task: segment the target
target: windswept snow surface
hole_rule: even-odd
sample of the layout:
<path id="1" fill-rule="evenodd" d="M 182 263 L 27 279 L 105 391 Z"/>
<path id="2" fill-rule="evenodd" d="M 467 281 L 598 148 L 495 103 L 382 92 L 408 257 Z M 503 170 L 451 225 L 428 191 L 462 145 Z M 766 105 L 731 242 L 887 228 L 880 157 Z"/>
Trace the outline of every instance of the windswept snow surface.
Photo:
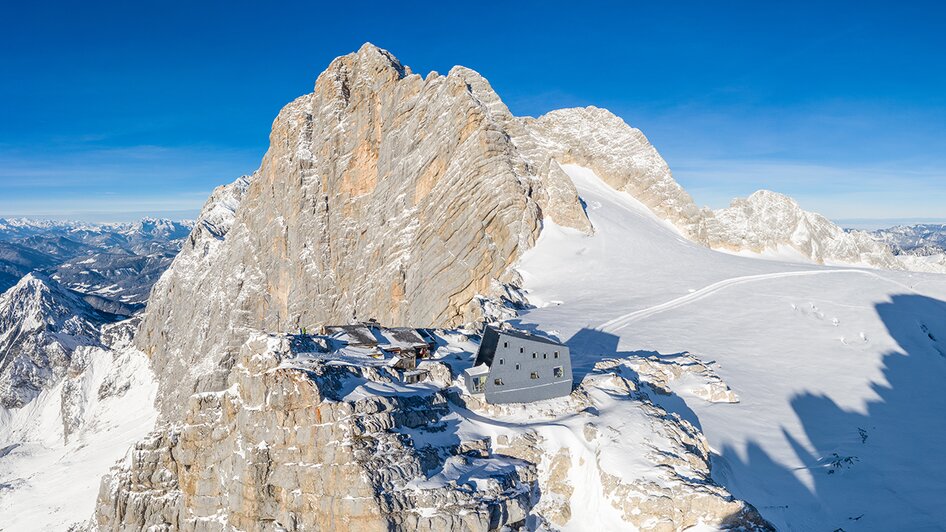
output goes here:
<path id="1" fill-rule="evenodd" d="M 566 165 L 596 229 L 593 237 L 547 223 L 536 246 L 518 264 L 532 303 L 539 307 L 522 315 L 520 325 L 555 333 L 571 346 L 577 384 L 601 357 L 666 356 L 688 351 L 716 372 L 739 398 L 739 403 L 709 402 L 677 388 L 660 405 L 701 427 L 714 450 L 713 477 L 737 496 L 754 504 L 767 519 L 783 530 L 942 530 L 946 519 L 946 464 L 941 449 L 946 436 L 946 275 L 831 267 L 742 257 L 712 251 L 688 241 L 633 198 L 606 185 L 589 169 Z"/>
<path id="2" fill-rule="evenodd" d="M 124 457 L 133 443 L 146 435 L 154 425 L 157 415 L 154 407 L 156 384 L 145 354 L 132 348 L 114 352 L 96 347 L 83 347 L 77 356 L 87 357 L 87 363 L 81 373 L 65 378 L 55 386 L 47 389 L 24 407 L 16 409 L 0 409 L 0 531 L 64 531 L 73 524 L 87 521 L 93 513 L 101 479 L 111 466 Z M 67 437 L 64 430 L 63 417 L 68 414 L 78 427 Z"/>

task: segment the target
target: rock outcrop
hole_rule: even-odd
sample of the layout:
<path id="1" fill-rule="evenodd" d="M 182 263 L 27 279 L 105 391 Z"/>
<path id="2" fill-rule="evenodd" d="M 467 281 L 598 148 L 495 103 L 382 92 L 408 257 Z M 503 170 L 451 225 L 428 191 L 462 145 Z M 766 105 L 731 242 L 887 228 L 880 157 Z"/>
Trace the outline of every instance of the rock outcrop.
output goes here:
<path id="1" fill-rule="evenodd" d="M 123 465 L 103 480 L 93 527 L 99 530 L 422 530 L 498 530 L 504 525 L 522 523 L 531 507 L 535 478 L 534 468 L 527 463 L 491 460 L 462 449 L 460 444 L 444 447 L 418 444 L 420 433 L 446 433 L 447 395 L 443 392 L 401 396 L 350 394 L 360 383 L 389 382 L 391 376 L 374 369 L 316 363 L 298 366 L 284 364 L 292 357 L 287 340 L 256 336 L 246 343 L 225 391 L 193 395 L 181 424 L 155 432 L 132 448 Z M 437 482 L 438 469 L 449 480 Z M 453 469 L 467 470 L 461 479 Z"/>
<path id="2" fill-rule="evenodd" d="M 672 393 L 653 387 L 633 370 L 640 361 L 633 358 L 604 360 L 585 378 L 569 398 L 549 405 L 487 405 L 467 397 L 467 406 L 490 418 L 521 417 L 526 411 L 531 422 L 528 426 L 518 426 L 516 432 L 499 435 L 493 447 L 494 452 L 516 457 L 538 466 L 541 497 L 533 512 L 552 528 L 576 526 L 576 519 L 588 519 L 594 522 L 619 522 L 622 528 L 656 531 L 684 530 L 697 525 L 736 530 L 765 531 L 773 529 L 751 505 L 734 497 L 711 478 L 709 445 L 697 427 L 657 406 L 643 384 L 662 395 Z M 582 504 L 613 514 L 610 518 L 600 518 Z"/>
<path id="3" fill-rule="evenodd" d="M 887 247 L 877 243 L 864 232 L 846 232 L 829 220 L 818 214 L 805 211 L 791 198 L 771 191 L 761 190 L 744 199 L 735 199 L 728 208 L 717 210 L 705 220 L 706 229 L 704 242 L 712 248 L 733 251 L 748 251 L 758 253 L 789 249 L 817 263 L 841 263 L 889 269 L 906 269 Z"/>
<path id="4" fill-rule="evenodd" d="M 24 277 L 0 297 L 0 406 L 7 408 L 22 407 L 44 390 L 55 384 L 66 375 L 73 354 L 78 347 L 98 345 L 98 328 L 107 319 L 77 295 L 63 288 L 49 278 L 37 272 Z"/>
<path id="5" fill-rule="evenodd" d="M 626 360 L 610 360 L 599 364 L 570 397 L 531 405 L 487 405 L 458 391 L 456 380 L 406 389 L 397 374 L 382 366 L 360 366 L 328 361 L 296 350 L 288 337 L 253 335 L 243 347 L 224 391 L 194 394 L 180 423 L 159 429 L 137 444 L 102 482 L 96 513 L 89 527 L 95 530 L 442 530 L 483 531 L 504 529 L 576 526 L 589 510 L 580 506 L 592 501 L 625 526 L 654 531 L 680 530 L 697 525 L 760 531 L 772 529 L 751 505 L 737 499 L 711 479 L 709 445 L 694 426 L 654 404 Z M 433 369 L 450 371 L 446 362 L 425 362 Z"/>
<path id="6" fill-rule="evenodd" d="M 162 383 L 167 405 L 182 405 L 192 392 L 221 389 L 236 351 L 252 329 L 282 331 L 372 317 L 389 324 L 443 325 L 469 322 L 479 315 L 478 295 L 489 295 L 517 278 L 509 268 L 537 237 L 545 208 L 560 223 L 590 230 L 573 186 L 560 172 L 538 177 L 533 157 L 518 148 L 532 143 L 526 128 L 512 116 L 481 75 L 457 66 L 447 75 L 416 76 L 387 52 L 368 44 L 356 53 L 336 59 L 318 79 L 314 91 L 283 108 L 273 125 L 270 147 L 257 173 L 213 194 L 189 240 L 171 268 L 155 286 L 138 338 L 138 346 L 153 358 L 156 374 L 169 376 Z"/>
<path id="7" fill-rule="evenodd" d="M 667 164 L 640 130 L 628 126 L 623 120 L 607 110 L 594 107 L 554 110 L 536 119 L 524 119 L 525 124 L 554 166 L 558 164 L 575 164 L 591 169 L 612 188 L 630 194 L 661 217 L 671 222 L 693 240 L 700 240 L 702 236 L 701 222 L 706 213 L 697 207 L 690 195 L 675 181 Z"/>

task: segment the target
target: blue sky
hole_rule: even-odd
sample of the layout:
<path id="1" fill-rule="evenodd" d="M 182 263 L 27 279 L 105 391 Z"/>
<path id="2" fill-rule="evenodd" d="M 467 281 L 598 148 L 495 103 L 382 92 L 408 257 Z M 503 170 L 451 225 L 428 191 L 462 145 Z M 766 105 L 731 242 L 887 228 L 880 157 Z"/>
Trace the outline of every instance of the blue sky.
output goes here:
<path id="1" fill-rule="evenodd" d="M 50 215 L 99 220 L 125 219 L 143 214 L 191 216 L 214 187 L 255 170 L 266 148 L 271 121 L 286 102 L 311 90 L 316 77 L 334 57 L 356 50 L 366 40 L 388 49 L 416 72 L 445 71 L 458 63 L 485 75 L 516 115 L 538 115 L 558 107 L 596 105 L 610 109 L 649 136 L 698 203 L 718 207 L 762 187 L 794 195 L 805 207 L 838 219 L 946 219 L 946 6 L 937 2 L 788 2 L 556 2 L 396 3 L 232 2 L 22 2 L 5 6 L 0 28 L 0 215 Z"/>

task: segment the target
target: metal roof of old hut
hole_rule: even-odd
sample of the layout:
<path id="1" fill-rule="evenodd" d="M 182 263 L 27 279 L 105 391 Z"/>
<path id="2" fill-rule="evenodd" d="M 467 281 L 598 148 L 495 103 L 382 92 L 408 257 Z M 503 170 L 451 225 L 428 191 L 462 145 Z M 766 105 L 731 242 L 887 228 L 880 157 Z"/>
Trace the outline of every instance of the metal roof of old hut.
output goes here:
<path id="1" fill-rule="evenodd" d="M 372 330 L 372 329 L 364 325 L 340 325 L 336 326 L 325 326 L 326 335 L 338 340 L 342 341 L 350 345 L 375 346 L 379 344 L 379 339 Z"/>

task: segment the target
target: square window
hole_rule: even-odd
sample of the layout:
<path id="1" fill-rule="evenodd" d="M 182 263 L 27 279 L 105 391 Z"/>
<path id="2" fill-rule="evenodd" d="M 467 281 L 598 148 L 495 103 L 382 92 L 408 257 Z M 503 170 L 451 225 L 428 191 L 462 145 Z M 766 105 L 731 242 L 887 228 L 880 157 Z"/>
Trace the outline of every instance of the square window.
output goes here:
<path id="1" fill-rule="evenodd" d="M 532 356 L 534 359 L 537 358 L 537 353 L 533 352 L 535 353 L 532 353 Z"/>
<path id="2" fill-rule="evenodd" d="M 502 386 L 504 384 L 502 379 L 500 378 L 496 378 L 498 379 L 494 379 L 494 385 L 498 386 Z"/>
<path id="3" fill-rule="evenodd" d="M 558 366 L 553 368 L 553 373 L 554 377 L 559 378 L 563 377 L 564 374 L 562 366 Z"/>
<path id="4" fill-rule="evenodd" d="M 530 376 L 530 379 L 537 380 L 535 379 L 539 379 L 539 377 L 538 372 L 532 372 Z"/>

